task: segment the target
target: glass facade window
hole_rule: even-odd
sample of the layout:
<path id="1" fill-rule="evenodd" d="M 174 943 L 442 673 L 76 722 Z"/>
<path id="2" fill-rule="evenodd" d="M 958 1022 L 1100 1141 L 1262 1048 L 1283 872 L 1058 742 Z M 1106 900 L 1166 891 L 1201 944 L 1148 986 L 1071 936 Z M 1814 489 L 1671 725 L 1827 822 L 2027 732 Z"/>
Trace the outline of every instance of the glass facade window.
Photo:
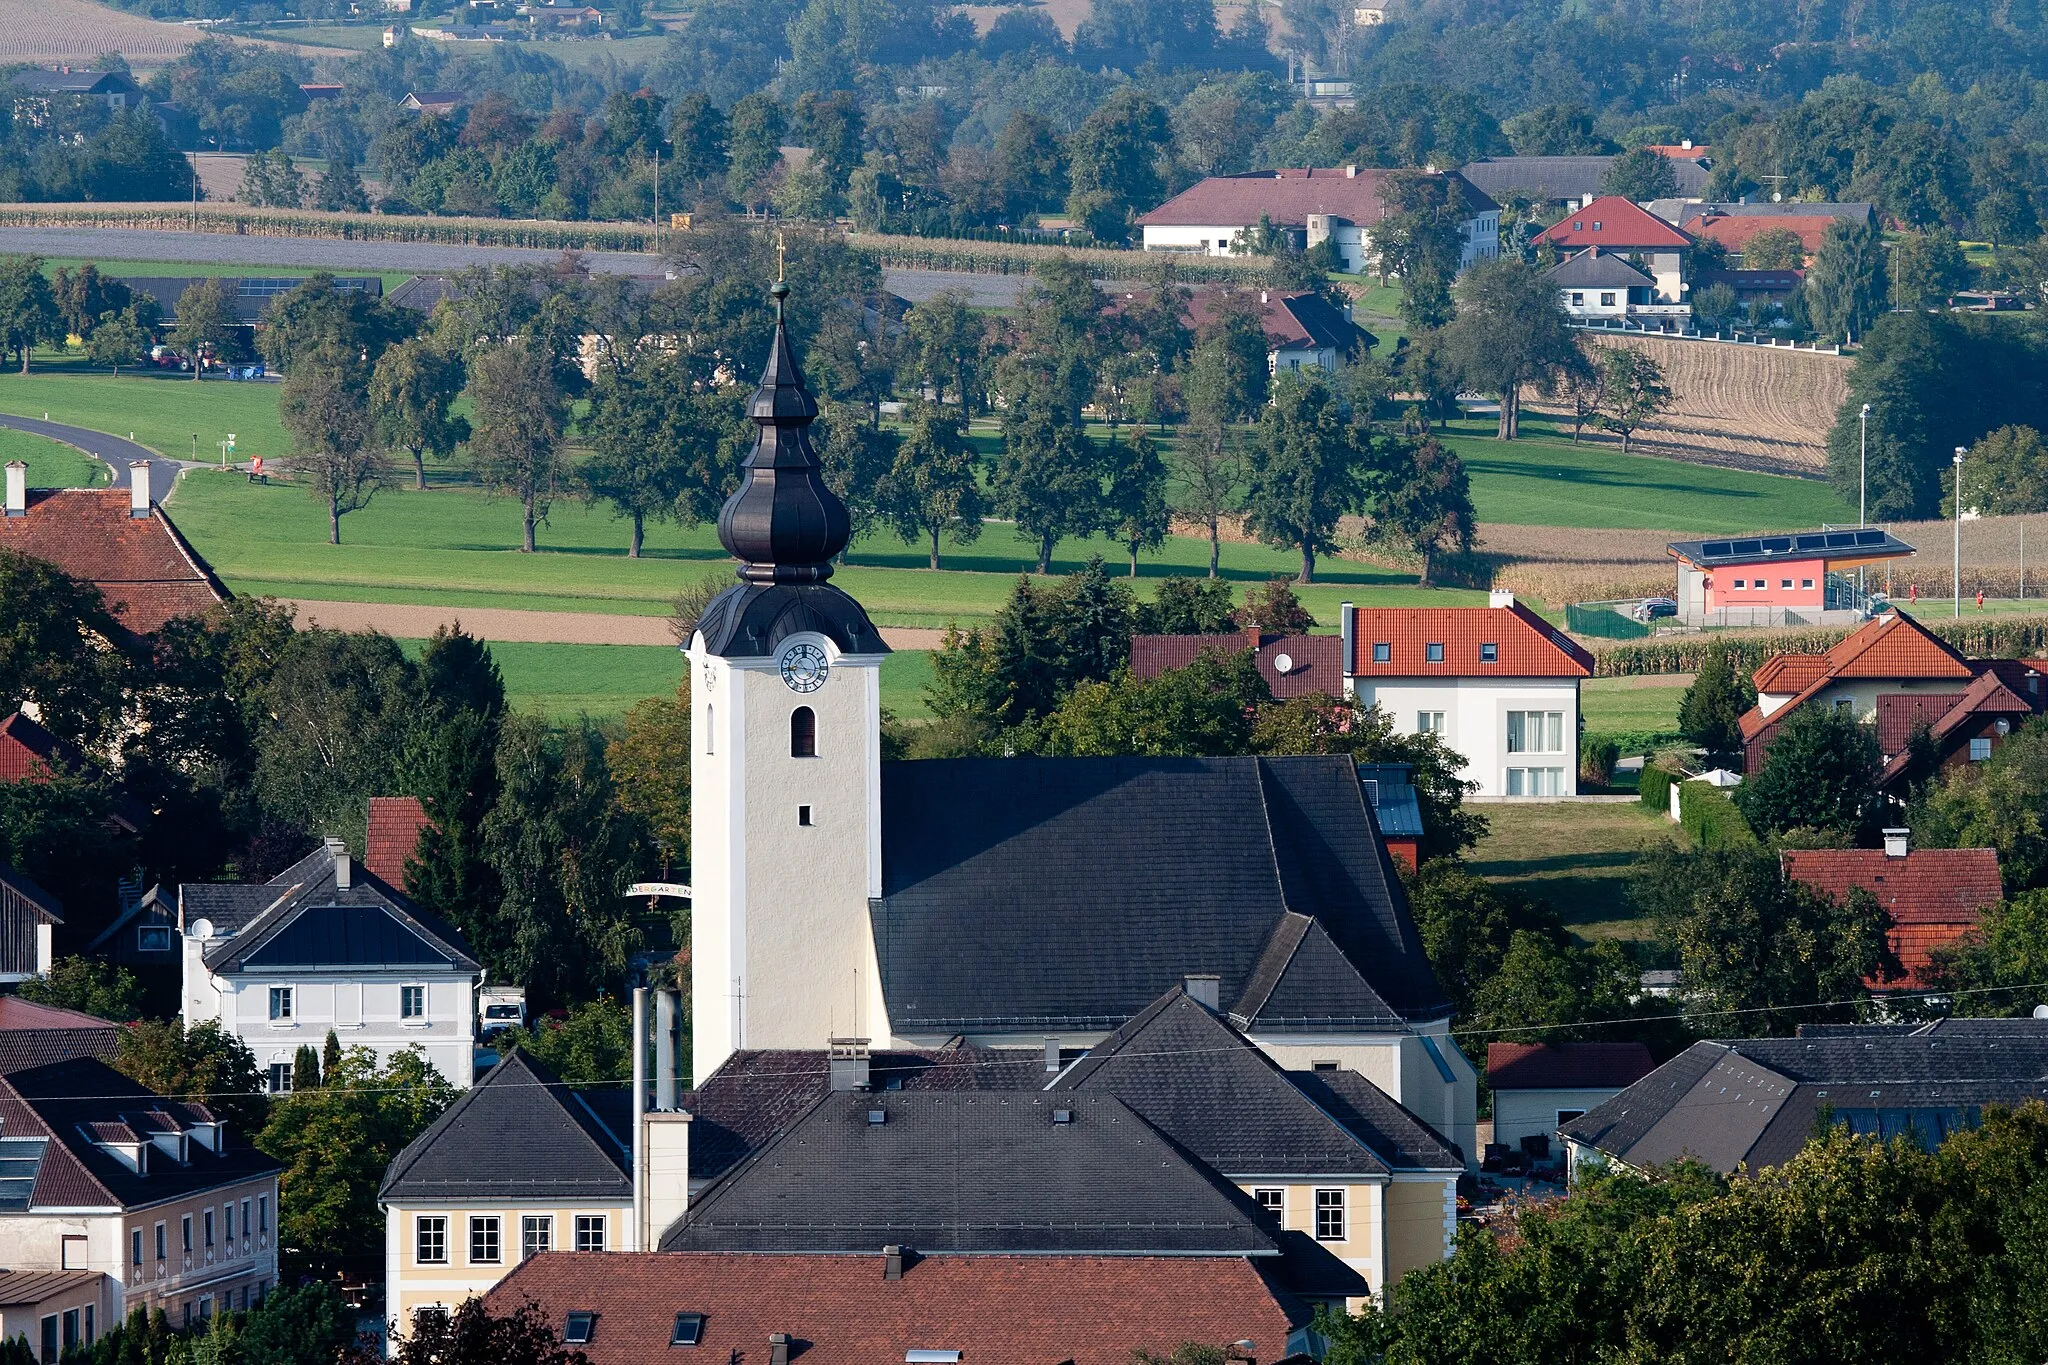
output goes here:
<path id="1" fill-rule="evenodd" d="M 1560 753 L 1564 751 L 1563 713 L 1558 711 L 1509 711 L 1507 715 L 1507 752 L 1512 753 Z"/>

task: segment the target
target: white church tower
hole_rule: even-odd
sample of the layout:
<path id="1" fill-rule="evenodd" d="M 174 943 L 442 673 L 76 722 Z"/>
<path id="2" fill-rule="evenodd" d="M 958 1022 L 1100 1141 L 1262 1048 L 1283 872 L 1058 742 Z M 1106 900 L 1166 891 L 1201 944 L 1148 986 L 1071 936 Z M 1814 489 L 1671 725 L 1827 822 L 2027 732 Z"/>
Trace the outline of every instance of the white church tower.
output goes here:
<path id="1" fill-rule="evenodd" d="M 834 1037 L 872 1037 L 879 1046 L 888 1035 L 872 947 L 868 900 L 881 894 L 879 669 L 889 649 L 857 601 L 827 581 L 850 530 L 847 509 L 825 483 L 809 430 L 818 413 L 789 345 L 782 314 L 789 286 L 776 283 L 774 345 L 747 415 L 759 428 L 738 489 L 720 511 L 720 541 L 741 563 L 738 583 L 709 603 L 686 650 L 692 671 L 692 873 L 693 1077 L 699 1083 L 738 1049 L 821 1049 Z"/>

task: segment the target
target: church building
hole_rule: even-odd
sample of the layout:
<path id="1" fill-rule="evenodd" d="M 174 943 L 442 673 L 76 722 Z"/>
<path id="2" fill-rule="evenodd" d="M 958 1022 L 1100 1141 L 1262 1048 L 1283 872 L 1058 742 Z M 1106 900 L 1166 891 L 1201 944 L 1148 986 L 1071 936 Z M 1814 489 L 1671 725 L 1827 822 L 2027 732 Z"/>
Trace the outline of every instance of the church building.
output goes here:
<path id="1" fill-rule="evenodd" d="M 1290 1071 L 1354 1070 L 1472 1155 L 1476 1073 L 1449 1036 L 1451 1007 L 1432 971 L 1355 766 L 1346 757 L 881 760 L 880 669 L 890 650 L 858 601 L 828 581 L 850 534 L 848 511 L 826 485 L 809 430 L 818 413 L 779 317 L 789 288 L 777 283 L 774 348 L 748 412 L 758 436 L 717 528 L 741 580 L 708 605 L 686 650 L 692 672 L 692 1073 L 699 1085 L 740 1049 L 822 1050 L 831 1040 L 864 1039 L 875 1050 L 965 1043 L 1072 1057 L 1099 1043 L 1178 986 Z"/>

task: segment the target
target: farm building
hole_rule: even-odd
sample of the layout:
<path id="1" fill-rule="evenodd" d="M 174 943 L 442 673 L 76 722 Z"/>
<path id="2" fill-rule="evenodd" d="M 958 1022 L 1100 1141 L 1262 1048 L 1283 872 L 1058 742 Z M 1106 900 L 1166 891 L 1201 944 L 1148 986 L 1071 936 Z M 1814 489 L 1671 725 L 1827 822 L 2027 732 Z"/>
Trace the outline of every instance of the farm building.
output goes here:
<path id="1" fill-rule="evenodd" d="M 1677 563 L 1678 620 L 1689 625 L 1770 625 L 1841 624 L 1858 619 L 1868 602 L 1847 571 L 1911 555 L 1916 549 L 1878 527 L 1673 542 L 1666 550 Z"/>
<path id="2" fill-rule="evenodd" d="M 1602 195 L 1605 178 L 1616 157 L 1609 155 L 1583 156 L 1513 156 L 1486 158 L 1467 164 L 1459 173 L 1484 193 L 1499 201 L 1520 194 L 1549 207 L 1579 208 Z M 1710 173 L 1703 160 L 1705 149 L 1690 156 L 1669 156 L 1681 197 L 1695 199 L 1704 194 Z"/>
<path id="3" fill-rule="evenodd" d="M 1752 238 L 1779 228 L 1797 235 L 1808 260 L 1817 254 L 1826 231 L 1838 220 L 1863 225 L 1873 221 L 1874 206 L 1867 203 L 1792 203 L 1746 204 L 1702 203 L 1687 206 L 1680 220 L 1681 229 L 1696 237 L 1721 244 L 1732 256 L 1741 257 Z"/>
<path id="4" fill-rule="evenodd" d="M 1339 168 L 1292 168 L 1242 175 L 1208 177 L 1138 219 L 1145 249 L 1228 257 L 1239 235 L 1267 223 L 1287 234 L 1299 250 L 1331 242 L 1346 272 L 1371 269 L 1376 255 L 1372 245 L 1373 228 L 1392 211 L 1383 196 L 1389 182 L 1401 172 L 1347 166 Z M 1498 255 L 1499 206 L 1455 172 L 1445 175 L 1447 191 L 1459 205 L 1463 245 L 1460 268 Z"/>

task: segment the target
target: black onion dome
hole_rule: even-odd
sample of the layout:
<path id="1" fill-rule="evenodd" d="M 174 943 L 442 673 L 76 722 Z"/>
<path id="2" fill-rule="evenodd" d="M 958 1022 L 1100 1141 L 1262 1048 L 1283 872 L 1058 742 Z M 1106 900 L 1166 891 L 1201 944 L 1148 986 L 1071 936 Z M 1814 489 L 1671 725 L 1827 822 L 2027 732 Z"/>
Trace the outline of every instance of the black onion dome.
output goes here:
<path id="1" fill-rule="evenodd" d="M 788 338 L 782 314 L 789 287 L 779 281 L 772 289 L 777 313 L 773 345 L 747 415 L 759 428 L 754 446 L 744 463 L 742 485 L 724 504 L 717 523 L 720 543 L 742 563 L 737 575 L 747 583 L 820 584 L 832 575 L 831 560 L 845 548 L 851 535 L 848 509 L 823 481 L 822 467 L 808 432 L 819 411 L 806 387 Z"/>

